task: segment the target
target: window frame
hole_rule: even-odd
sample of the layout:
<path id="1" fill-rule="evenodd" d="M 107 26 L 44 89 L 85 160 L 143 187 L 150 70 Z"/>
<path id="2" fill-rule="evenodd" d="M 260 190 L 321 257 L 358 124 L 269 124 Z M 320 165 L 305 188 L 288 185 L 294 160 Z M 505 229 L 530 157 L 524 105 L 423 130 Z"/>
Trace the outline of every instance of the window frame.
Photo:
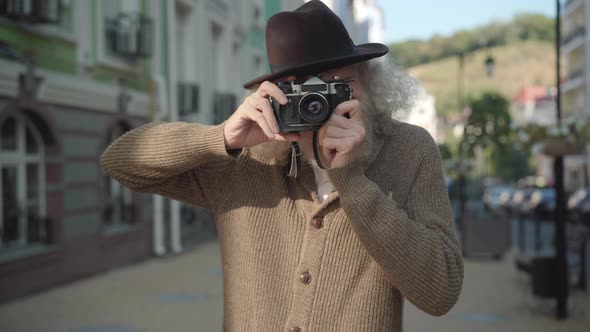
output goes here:
<path id="1" fill-rule="evenodd" d="M 19 237 L 16 243 L 16 247 L 24 247 L 38 244 L 38 242 L 28 242 L 28 219 L 29 215 L 27 191 L 27 167 L 30 163 L 38 166 L 37 172 L 38 182 L 37 186 L 38 194 L 37 200 L 38 212 L 38 217 L 43 218 L 47 217 L 46 174 L 46 157 L 45 145 L 39 130 L 31 120 L 20 114 L 15 114 L 4 117 L 0 123 L 0 129 L 2 123 L 10 118 L 16 119 L 17 150 L 13 152 L 8 152 L 0 150 L 0 172 L 7 166 L 15 166 L 17 176 L 16 187 L 18 208 L 23 209 L 23 213 L 18 216 Z M 37 144 L 38 151 L 32 155 L 26 152 L 26 130 L 28 126 Z M 4 201 L 0 199 L 0 229 L 4 228 L 3 212 L 4 206 Z M 0 236 L 0 249 L 11 248 L 14 244 L 6 245 Z M 3 185 L 1 175 L 0 177 L 0 189 Z M 2 137 L 0 135 L 0 147 Z"/>
<path id="2" fill-rule="evenodd" d="M 103 9 L 103 1 L 97 1 L 95 14 L 96 16 L 96 30 L 98 34 L 97 39 L 97 59 L 98 63 L 109 67 L 125 71 L 131 71 L 139 74 L 141 67 L 141 61 L 137 59 L 128 59 L 116 55 L 109 52 L 106 42 L 106 26 L 105 22 L 107 18 Z M 125 2 L 120 2 L 119 13 L 124 12 L 130 8 L 124 8 L 132 6 L 125 6 Z M 138 3 L 139 12 L 141 12 L 141 0 L 134 0 Z"/>
<path id="3" fill-rule="evenodd" d="M 126 188 L 113 178 L 104 173 L 102 180 L 109 184 L 103 190 L 105 205 L 102 211 L 108 211 L 112 209 L 110 213 L 103 214 L 103 223 L 105 233 L 117 233 L 121 231 L 125 231 L 134 227 L 138 220 L 134 213 L 130 214 L 129 219 L 125 219 L 125 207 L 130 204 L 132 211 L 136 211 L 137 207 L 134 198 L 134 194 L 130 189 Z M 106 140 L 107 146 L 132 129 L 130 125 L 124 121 L 116 121 L 110 128 L 107 133 L 107 138 Z M 115 210 L 115 203 L 119 198 L 121 194 L 123 201 L 123 206 Z M 116 132 L 118 135 L 114 136 Z"/>

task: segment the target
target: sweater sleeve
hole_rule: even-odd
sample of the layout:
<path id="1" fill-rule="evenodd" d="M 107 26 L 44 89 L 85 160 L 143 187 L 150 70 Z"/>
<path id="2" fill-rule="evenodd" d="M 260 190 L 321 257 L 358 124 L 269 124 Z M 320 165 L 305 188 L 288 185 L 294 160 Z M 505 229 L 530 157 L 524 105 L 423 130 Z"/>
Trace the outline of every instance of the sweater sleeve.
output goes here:
<path id="1" fill-rule="evenodd" d="M 224 142 L 223 133 L 223 125 L 207 126 L 193 123 L 173 122 L 175 123 L 153 122 L 133 130 L 120 137 L 106 149 L 101 158 L 101 164 L 106 173 L 133 191 L 157 194 L 187 203 L 211 209 L 219 190 L 224 187 L 219 183 L 236 158 L 227 152 Z"/>
<path id="2" fill-rule="evenodd" d="M 392 199 L 387 197 L 377 184 L 366 177 L 360 164 L 356 162 L 342 168 L 328 170 L 329 175 L 340 196 L 341 204 L 362 244 L 373 258 L 384 270 L 396 288 L 411 302 L 422 310 L 432 315 L 440 316 L 448 312 L 457 301 L 462 287 L 463 277 L 463 264 L 459 246 L 454 231 L 452 212 L 443 176 L 440 154 L 436 144 L 432 143 L 423 154 L 419 169 L 407 202 L 403 209 Z"/>

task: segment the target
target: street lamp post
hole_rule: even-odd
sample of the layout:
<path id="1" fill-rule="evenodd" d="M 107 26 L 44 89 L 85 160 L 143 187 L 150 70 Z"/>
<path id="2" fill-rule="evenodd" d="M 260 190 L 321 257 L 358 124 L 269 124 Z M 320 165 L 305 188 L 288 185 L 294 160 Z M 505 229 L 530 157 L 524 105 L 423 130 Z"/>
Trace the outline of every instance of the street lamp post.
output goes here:
<path id="1" fill-rule="evenodd" d="M 555 231 L 556 262 L 557 268 L 555 272 L 557 277 L 557 297 L 556 316 L 558 320 L 567 318 L 567 298 L 568 294 L 567 265 L 565 249 L 565 204 L 564 181 L 564 163 L 563 156 L 557 156 L 554 161 L 554 178 L 556 198 Z M 555 43 L 556 47 L 556 85 L 557 89 L 556 102 L 556 113 L 558 126 L 561 125 L 561 95 L 560 72 L 560 56 L 561 28 L 560 1 L 556 0 L 556 23 L 555 27 L 556 37 Z"/>
<path id="2" fill-rule="evenodd" d="M 457 183 L 459 203 L 459 225 L 461 233 L 461 245 L 463 256 L 466 254 L 466 240 L 465 242 L 466 234 L 466 224 L 464 219 L 465 207 L 465 189 L 464 160 L 463 152 L 464 148 L 464 134 L 465 130 L 463 125 L 463 134 L 460 139 L 458 153 L 459 160 L 458 167 L 458 178 Z M 463 82 L 464 60 L 464 53 L 458 53 L 458 78 L 457 82 L 458 98 L 458 103 L 460 114 L 464 113 L 463 90 Z"/>

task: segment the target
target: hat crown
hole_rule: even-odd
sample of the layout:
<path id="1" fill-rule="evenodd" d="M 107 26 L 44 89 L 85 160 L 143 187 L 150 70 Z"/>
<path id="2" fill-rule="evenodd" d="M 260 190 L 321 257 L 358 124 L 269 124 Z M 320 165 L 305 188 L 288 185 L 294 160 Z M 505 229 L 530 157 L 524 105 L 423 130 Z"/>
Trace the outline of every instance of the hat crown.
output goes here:
<path id="1" fill-rule="evenodd" d="M 260 76 L 244 84 L 245 89 L 267 80 L 275 80 L 287 76 L 303 76 L 316 74 L 324 71 L 349 65 L 382 56 L 388 52 L 387 46 L 379 43 L 370 43 L 359 45 L 354 44 L 340 18 L 319 0 L 311 0 L 292 12 L 282 12 L 274 15 L 268 20 L 266 28 L 266 49 L 271 73 Z"/>
<path id="2" fill-rule="evenodd" d="M 299 64 L 328 59 L 348 54 L 354 50 L 354 45 L 347 31 L 339 17 L 320 1 L 315 0 L 308 2 L 293 12 L 283 12 L 273 15 L 267 23 L 266 36 L 266 43 L 268 59 L 272 73 Z"/>

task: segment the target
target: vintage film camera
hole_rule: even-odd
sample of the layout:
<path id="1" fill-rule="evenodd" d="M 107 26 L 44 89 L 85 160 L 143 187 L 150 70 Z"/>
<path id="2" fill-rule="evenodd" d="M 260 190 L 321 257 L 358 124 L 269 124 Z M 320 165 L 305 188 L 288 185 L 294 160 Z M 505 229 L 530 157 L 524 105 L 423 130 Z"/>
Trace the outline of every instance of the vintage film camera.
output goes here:
<path id="1" fill-rule="evenodd" d="M 273 108 L 273 112 L 279 127 L 279 131 L 283 133 L 292 132 L 317 131 L 329 118 L 338 104 L 352 99 L 352 90 L 341 77 L 336 77 L 326 82 L 317 77 L 313 76 L 308 79 L 302 84 L 297 84 L 297 81 L 292 81 L 280 82 L 276 85 L 281 89 L 288 99 L 288 103 L 283 105 L 271 98 Z"/>

